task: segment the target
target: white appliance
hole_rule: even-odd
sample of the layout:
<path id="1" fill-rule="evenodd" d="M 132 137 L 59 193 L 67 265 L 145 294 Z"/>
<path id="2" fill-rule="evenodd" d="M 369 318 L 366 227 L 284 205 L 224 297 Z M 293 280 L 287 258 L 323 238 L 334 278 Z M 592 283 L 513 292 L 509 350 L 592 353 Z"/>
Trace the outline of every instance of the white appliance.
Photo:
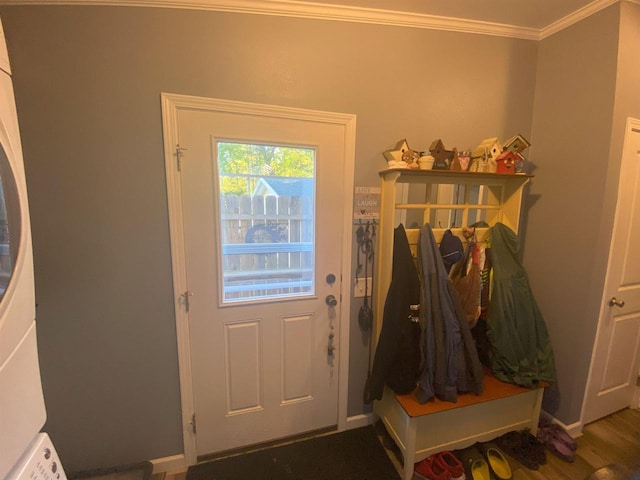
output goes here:
<path id="1" fill-rule="evenodd" d="M 25 176 L 11 73 L 4 33 L 0 20 L 0 478 L 7 480 L 37 479 L 50 480 L 66 480 L 65 474 L 48 435 L 40 432 L 46 417 L 38 360 L 36 335 L 34 279 L 31 235 Z"/>

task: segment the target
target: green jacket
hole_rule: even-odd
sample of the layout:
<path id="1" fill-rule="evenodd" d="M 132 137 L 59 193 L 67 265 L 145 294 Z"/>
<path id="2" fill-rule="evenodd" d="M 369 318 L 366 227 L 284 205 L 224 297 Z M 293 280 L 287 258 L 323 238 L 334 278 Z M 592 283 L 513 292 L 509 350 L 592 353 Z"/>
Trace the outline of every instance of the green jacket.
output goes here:
<path id="1" fill-rule="evenodd" d="M 553 350 L 545 323 L 529 285 L 528 278 L 519 258 L 519 243 L 517 235 L 502 223 L 497 223 L 490 231 L 490 239 L 493 270 L 493 284 L 487 319 L 487 334 L 491 343 L 490 358 L 492 370 L 495 376 L 501 380 L 528 387 L 536 387 L 539 381 L 556 382 L 556 375 Z"/>

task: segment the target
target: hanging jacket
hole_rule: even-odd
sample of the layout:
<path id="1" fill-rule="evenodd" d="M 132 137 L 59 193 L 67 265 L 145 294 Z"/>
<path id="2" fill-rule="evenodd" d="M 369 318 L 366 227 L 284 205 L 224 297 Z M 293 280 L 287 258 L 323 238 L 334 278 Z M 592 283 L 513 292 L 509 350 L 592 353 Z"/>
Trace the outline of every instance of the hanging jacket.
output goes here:
<path id="1" fill-rule="evenodd" d="M 491 368 L 495 376 L 499 379 L 527 387 L 536 387 L 539 381 L 555 382 L 556 375 L 553 350 L 545 323 L 529 285 L 528 278 L 519 258 L 519 243 L 517 235 L 502 223 L 497 223 L 490 231 L 490 241 L 492 250 L 493 284 L 487 319 L 487 332 L 491 345 L 489 353 Z"/>
<path id="2" fill-rule="evenodd" d="M 366 383 L 363 397 L 365 404 L 382 398 L 385 382 L 396 394 L 409 394 L 415 389 L 420 366 L 420 325 L 419 321 L 420 291 L 420 283 L 404 227 L 400 225 L 394 231 L 392 276 L 383 311 L 383 322 L 375 354 L 371 373 Z"/>
<path id="3" fill-rule="evenodd" d="M 481 247 L 475 241 L 470 241 L 465 252 L 465 257 L 455 265 L 453 270 L 450 273 L 449 277 L 458 294 L 470 328 L 473 328 L 476 324 L 481 312 L 480 302 L 481 282 L 481 273 L 479 265 L 479 261 Z"/>
<path id="4" fill-rule="evenodd" d="M 430 225 L 426 224 L 421 228 L 418 249 L 418 262 L 423 288 L 421 315 L 422 334 L 421 338 L 422 362 L 417 394 L 418 400 L 423 404 L 435 396 L 442 400 L 456 402 L 458 392 L 473 392 L 479 394 L 482 390 L 482 369 L 460 300 L 455 289 L 449 280 L 448 275 Z"/>

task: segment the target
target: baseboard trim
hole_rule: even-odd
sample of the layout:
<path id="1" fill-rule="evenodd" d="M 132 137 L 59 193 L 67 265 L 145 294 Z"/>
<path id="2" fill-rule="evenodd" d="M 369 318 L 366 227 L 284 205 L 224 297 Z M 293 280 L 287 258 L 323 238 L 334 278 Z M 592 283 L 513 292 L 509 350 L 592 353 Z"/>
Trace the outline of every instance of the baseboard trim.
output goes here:
<path id="1" fill-rule="evenodd" d="M 548 421 L 558 424 L 574 438 L 582 437 L 583 424 L 579 421 L 568 425 L 564 423 L 552 415 L 545 411 L 541 411 L 540 417 Z"/>
<path id="2" fill-rule="evenodd" d="M 370 425 L 374 423 L 374 416 L 371 412 L 366 414 L 361 414 L 349 417 L 347 417 L 346 426 L 347 430 L 358 428 Z"/>
<path id="3" fill-rule="evenodd" d="M 640 408 L 640 376 L 639 376 L 637 381 L 637 385 L 634 391 L 634 393 L 630 407 L 636 409 Z"/>
<path id="4" fill-rule="evenodd" d="M 152 475 L 154 476 L 154 480 L 162 480 L 165 475 L 182 473 L 186 472 L 188 467 L 184 454 L 180 454 L 176 455 L 149 460 L 153 466 Z"/>
<path id="5" fill-rule="evenodd" d="M 135 471 L 142 473 L 142 478 L 145 480 L 150 480 L 153 474 L 152 462 L 143 461 L 138 463 L 121 465 L 110 467 L 97 468 L 80 471 L 72 471 L 66 472 L 66 476 L 70 480 L 90 479 L 96 477 L 98 477 L 121 474 L 129 474 Z"/>

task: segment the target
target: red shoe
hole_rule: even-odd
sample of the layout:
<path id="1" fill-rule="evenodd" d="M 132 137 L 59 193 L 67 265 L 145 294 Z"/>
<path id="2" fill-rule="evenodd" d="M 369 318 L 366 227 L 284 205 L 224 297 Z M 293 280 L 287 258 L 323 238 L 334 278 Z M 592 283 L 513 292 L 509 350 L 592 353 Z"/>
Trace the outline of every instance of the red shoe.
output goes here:
<path id="1" fill-rule="evenodd" d="M 427 480 L 450 480 L 450 475 L 447 469 L 438 462 L 437 461 L 437 453 L 414 465 L 414 473 L 420 478 Z"/>
<path id="2" fill-rule="evenodd" d="M 460 461 L 452 452 L 448 451 L 443 451 L 436 455 L 436 461 L 448 471 L 450 476 L 451 480 L 465 480 L 466 476 L 465 477 L 464 467 Z"/>

